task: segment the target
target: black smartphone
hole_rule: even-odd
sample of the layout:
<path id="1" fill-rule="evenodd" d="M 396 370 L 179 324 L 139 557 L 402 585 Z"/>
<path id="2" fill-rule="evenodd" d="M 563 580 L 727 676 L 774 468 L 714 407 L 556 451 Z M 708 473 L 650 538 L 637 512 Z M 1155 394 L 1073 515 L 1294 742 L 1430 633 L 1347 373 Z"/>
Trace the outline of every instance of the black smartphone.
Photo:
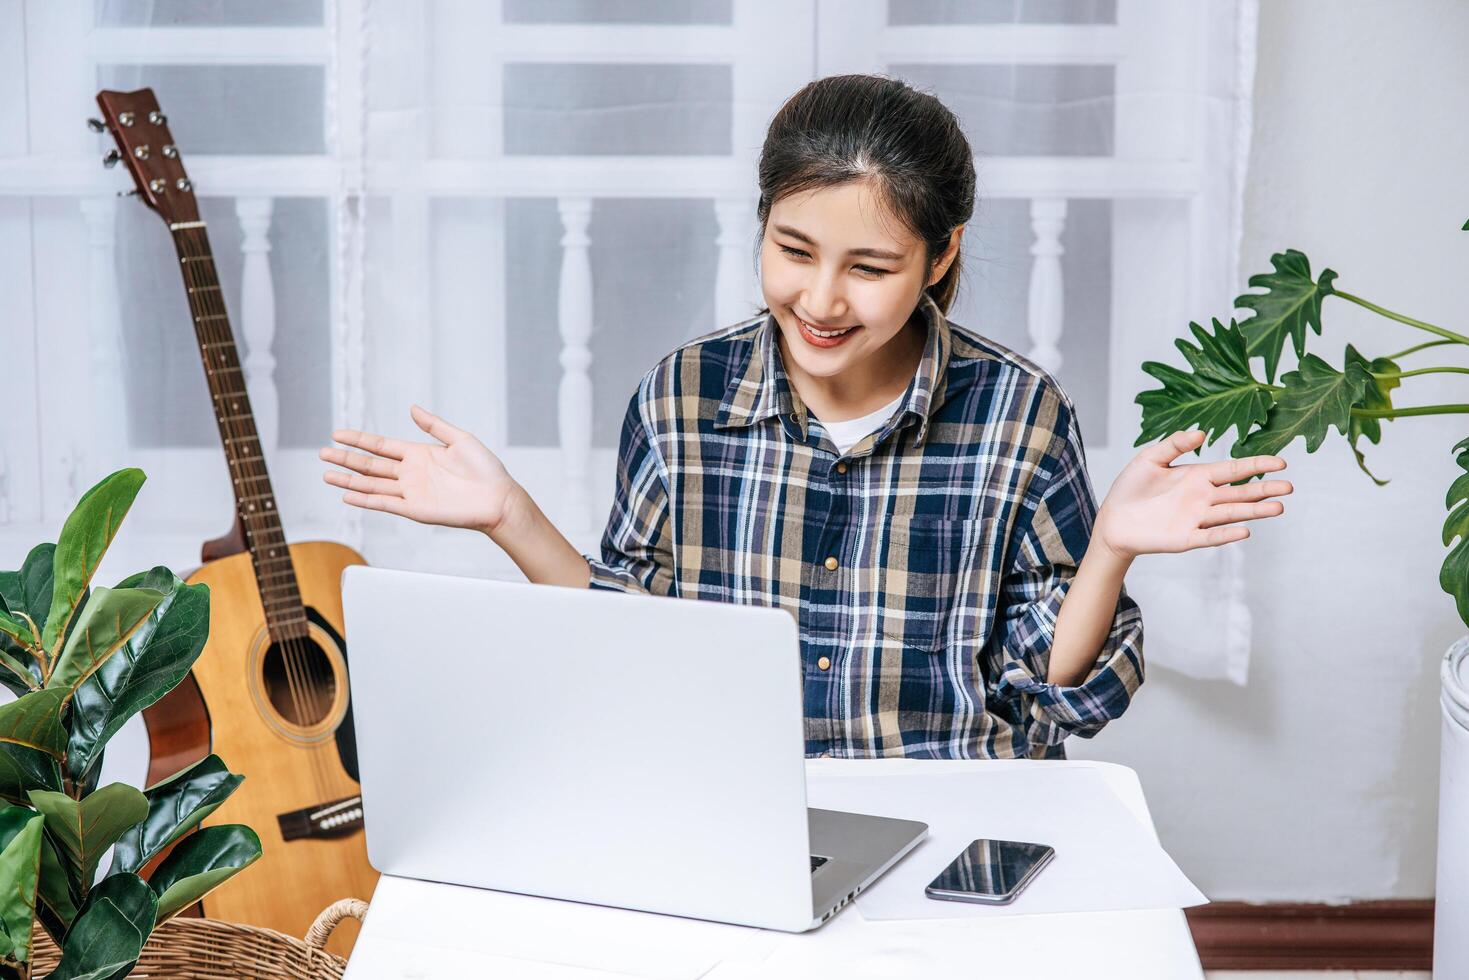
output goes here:
<path id="1" fill-rule="evenodd" d="M 976 839 L 926 887 L 926 894 L 930 899 L 1000 905 L 1010 904 L 1053 857 L 1055 849 L 1045 844 L 1004 840 Z"/>

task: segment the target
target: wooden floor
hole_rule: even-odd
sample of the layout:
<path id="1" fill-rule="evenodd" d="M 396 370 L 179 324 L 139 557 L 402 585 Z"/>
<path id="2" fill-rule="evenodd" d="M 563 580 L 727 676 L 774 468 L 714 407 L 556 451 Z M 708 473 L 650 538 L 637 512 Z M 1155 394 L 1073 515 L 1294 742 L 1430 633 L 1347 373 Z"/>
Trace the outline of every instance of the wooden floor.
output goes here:
<path id="1" fill-rule="evenodd" d="M 1207 980 L 1431 980 L 1431 974 L 1427 972 L 1407 971 L 1225 971 L 1206 971 Z"/>

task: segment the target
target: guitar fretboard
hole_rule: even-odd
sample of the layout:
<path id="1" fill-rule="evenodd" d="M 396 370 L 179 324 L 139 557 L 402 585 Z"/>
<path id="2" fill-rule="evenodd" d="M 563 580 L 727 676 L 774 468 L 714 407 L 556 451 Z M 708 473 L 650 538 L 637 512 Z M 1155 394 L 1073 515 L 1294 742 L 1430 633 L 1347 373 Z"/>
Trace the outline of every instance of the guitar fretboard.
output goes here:
<path id="1" fill-rule="evenodd" d="M 307 622 L 260 442 L 204 223 L 198 220 L 170 224 L 180 262 L 205 374 L 230 473 L 237 508 L 251 556 L 270 634 L 275 641 L 305 637 Z"/>

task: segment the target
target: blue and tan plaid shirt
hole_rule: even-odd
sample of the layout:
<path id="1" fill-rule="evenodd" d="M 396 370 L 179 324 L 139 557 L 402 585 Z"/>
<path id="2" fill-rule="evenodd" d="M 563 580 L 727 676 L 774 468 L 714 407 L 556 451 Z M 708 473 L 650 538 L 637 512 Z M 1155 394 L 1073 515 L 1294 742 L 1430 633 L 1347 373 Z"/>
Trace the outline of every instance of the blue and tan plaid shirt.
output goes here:
<path id="1" fill-rule="evenodd" d="M 1144 676 L 1139 606 L 1122 588 L 1109 634 L 1081 685 L 1059 686 L 1045 682 L 1058 612 L 1090 539 L 1096 508 L 1073 404 L 1055 380 L 1030 360 L 949 322 L 926 293 L 920 305 L 928 336 L 916 374 L 893 417 L 842 455 L 790 385 L 776 339 L 777 323 L 766 313 L 673 350 L 646 374 L 630 403 L 621 434 L 615 498 L 598 559 L 588 556 L 594 588 L 783 607 L 796 616 L 802 641 L 806 754 L 843 757 L 1062 758 L 1067 735 L 1091 736 L 1125 710 Z"/>

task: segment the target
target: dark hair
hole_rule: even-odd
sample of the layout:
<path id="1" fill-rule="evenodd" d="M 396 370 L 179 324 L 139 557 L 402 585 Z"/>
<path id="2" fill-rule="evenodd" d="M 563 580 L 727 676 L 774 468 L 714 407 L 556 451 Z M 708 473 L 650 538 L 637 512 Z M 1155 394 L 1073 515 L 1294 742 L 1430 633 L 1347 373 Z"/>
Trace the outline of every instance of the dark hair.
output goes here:
<path id="1" fill-rule="evenodd" d="M 975 206 L 976 177 L 971 148 L 954 114 L 934 95 L 916 90 L 900 80 L 880 75 L 846 74 L 813 80 L 788 99 L 770 122 L 758 166 L 760 195 L 757 212 L 762 240 L 773 202 L 789 194 L 866 179 L 873 183 L 882 206 L 924 243 L 926 276 L 947 247 L 954 228 L 970 220 Z M 944 314 L 948 312 L 958 288 L 961 260 L 958 254 L 943 277 L 926 290 Z"/>

